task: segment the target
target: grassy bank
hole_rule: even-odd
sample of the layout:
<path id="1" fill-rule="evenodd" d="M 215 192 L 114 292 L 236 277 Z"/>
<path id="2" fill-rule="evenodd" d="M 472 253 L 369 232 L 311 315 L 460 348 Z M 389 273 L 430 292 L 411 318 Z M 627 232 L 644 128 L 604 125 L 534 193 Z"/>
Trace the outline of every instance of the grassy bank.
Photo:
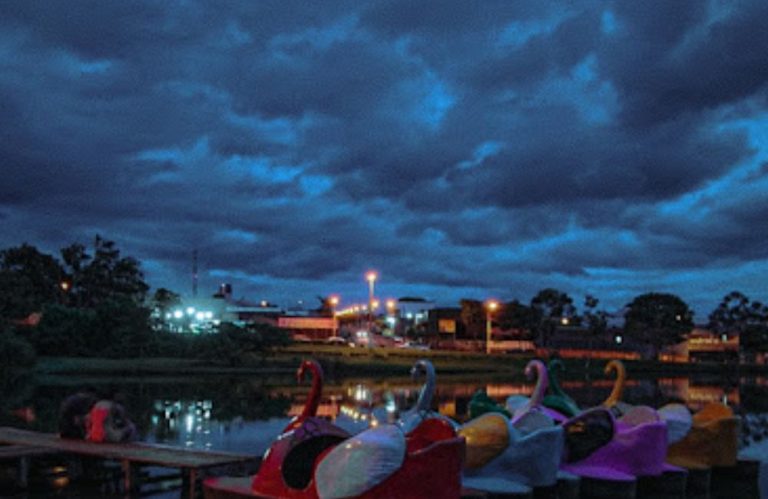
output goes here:
<path id="1" fill-rule="evenodd" d="M 276 373 L 293 374 L 302 360 L 309 358 L 317 359 L 329 376 L 392 375 L 406 375 L 417 359 L 429 358 L 441 373 L 450 374 L 493 373 L 508 373 L 522 370 L 529 358 L 508 356 L 488 358 L 482 355 L 471 355 L 452 352 L 418 351 L 379 348 L 375 349 L 352 349 L 344 347 L 317 345 L 288 347 L 264 357 L 256 356 L 246 357 L 235 365 L 198 359 L 157 358 L 121 359 L 54 357 L 44 357 L 39 359 L 35 370 L 40 374 L 60 374 L 64 375 L 83 374 L 124 374 L 128 375 L 145 374 L 231 374 Z"/>
<path id="2" fill-rule="evenodd" d="M 222 375 L 253 374 L 292 374 L 303 358 L 316 358 L 330 377 L 365 376 L 401 376 L 408 373 L 411 367 L 418 359 L 426 358 L 432 361 L 439 373 L 449 375 L 496 375 L 513 378 L 521 377 L 525 366 L 532 357 L 525 355 L 499 355 L 487 356 L 483 354 L 445 351 L 428 351 L 382 348 L 371 349 L 324 345 L 294 345 L 264 356 L 245 357 L 235 365 L 198 359 L 159 358 L 118 359 L 46 357 L 38 359 L 36 372 L 48 375 L 151 375 L 218 374 Z M 768 373 L 765 366 L 726 365 L 713 363 L 679 364 L 648 361 L 625 361 L 627 368 L 631 375 L 638 377 L 702 374 L 737 376 Z M 601 377 L 606 360 L 565 359 L 566 377 L 580 378 L 586 375 Z"/>

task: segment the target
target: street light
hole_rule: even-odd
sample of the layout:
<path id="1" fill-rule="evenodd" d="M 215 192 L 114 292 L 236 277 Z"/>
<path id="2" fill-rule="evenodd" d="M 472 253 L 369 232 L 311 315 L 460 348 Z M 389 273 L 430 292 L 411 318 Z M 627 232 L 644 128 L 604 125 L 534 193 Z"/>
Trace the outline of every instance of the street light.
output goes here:
<path id="1" fill-rule="evenodd" d="M 397 323 L 396 314 L 396 310 L 397 304 L 395 300 L 390 298 L 385 301 L 386 313 L 387 315 L 385 320 L 389 326 L 391 335 L 395 335 L 396 333 L 395 327 Z"/>
<path id="2" fill-rule="evenodd" d="M 368 271 L 365 276 L 369 286 L 368 317 L 368 325 L 369 333 L 372 329 L 373 315 L 374 289 L 375 282 L 378 277 L 376 271 Z"/>
<path id="3" fill-rule="evenodd" d="M 337 336 L 337 329 L 338 331 L 336 312 L 336 308 L 338 305 L 340 300 L 338 295 L 331 295 L 328 300 L 328 302 L 331 308 L 332 316 L 332 336 Z"/>
<path id="4" fill-rule="evenodd" d="M 389 314 L 394 315 L 396 307 L 396 303 L 394 299 L 388 299 L 386 302 L 386 307 L 388 311 Z"/>
<path id="5" fill-rule="evenodd" d="M 490 346 L 492 326 L 492 316 L 494 312 L 498 309 L 499 305 L 497 301 L 493 300 L 489 300 L 486 304 L 486 354 L 490 354 Z"/>

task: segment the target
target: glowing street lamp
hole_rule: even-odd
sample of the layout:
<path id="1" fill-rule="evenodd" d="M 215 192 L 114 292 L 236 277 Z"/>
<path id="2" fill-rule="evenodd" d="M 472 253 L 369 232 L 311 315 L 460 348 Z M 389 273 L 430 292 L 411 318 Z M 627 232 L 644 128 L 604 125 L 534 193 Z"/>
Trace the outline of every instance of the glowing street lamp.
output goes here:
<path id="1" fill-rule="evenodd" d="M 333 313 L 335 314 L 336 307 L 338 306 L 340 300 L 338 295 L 332 295 L 328 298 L 328 302 L 331 307 Z"/>
<path id="2" fill-rule="evenodd" d="M 387 310 L 390 315 L 394 315 L 396 307 L 396 301 L 392 299 L 388 299 L 386 302 L 386 306 Z"/>
<path id="3" fill-rule="evenodd" d="M 365 276 L 369 286 L 368 317 L 368 328 L 370 332 L 372 328 L 373 316 L 374 289 L 375 283 L 378 276 L 375 271 L 368 271 Z"/>
<path id="4" fill-rule="evenodd" d="M 328 303 L 331 308 L 333 325 L 332 326 L 332 336 L 337 336 L 338 325 L 337 324 L 337 315 L 336 308 L 338 305 L 340 300 L 338 295 L 331 295 L 328 299 Z"/>
<path id="5" fill-rule="evenodd" d="M 498 301 L 492 300 L 488 300 L 485 305 L 486 311 L 486 354 L 490 354 L 490 347 L 492 327 L 492 316 L 494 312 L 498 309 L 499 305 Z"/>
<path id="6" fill-rule="evenodd" d="M 375 282 L 378 276 L 375 271 L 370 271 L 366 273 L 365 278 L 369 285 L 369 306 L 372 304 L 374 295 L 374 288 Z"/>

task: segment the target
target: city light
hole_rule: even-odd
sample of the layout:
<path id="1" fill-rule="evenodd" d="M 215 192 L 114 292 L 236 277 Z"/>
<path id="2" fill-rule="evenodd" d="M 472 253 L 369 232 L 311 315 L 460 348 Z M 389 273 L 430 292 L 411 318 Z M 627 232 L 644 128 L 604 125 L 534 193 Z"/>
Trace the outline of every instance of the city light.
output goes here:
<path id="1" fill-rule="evenodd" d="M 368 331 L 372 330 L 373 320 L 374 298 L 374 288 L 375 282 L 378 276 L 375 271 L 368 271 L 365 276 L 366 280 L 368 281 L 369 287 L 368 312 Z"/>
<path id="2" fill-rule="evenodd" d="M 490 354 L 490 347 L 492 331 L 492 314 L 499 308 L 499 303 L 495 300 L 490 300 L 485 303 L 486 311 L 486 354 Z"/>
<path id="3" fill-rule="evenodd" d="M 328 298 L 328 302 L 331 308 L 331 314 L 333 322 L 332 331 L 332 337 L 336 337 L 338 334 L 338 324 L 336 307 L 339 305 L 340 300 L 338 295 L 332 295 Z"/>

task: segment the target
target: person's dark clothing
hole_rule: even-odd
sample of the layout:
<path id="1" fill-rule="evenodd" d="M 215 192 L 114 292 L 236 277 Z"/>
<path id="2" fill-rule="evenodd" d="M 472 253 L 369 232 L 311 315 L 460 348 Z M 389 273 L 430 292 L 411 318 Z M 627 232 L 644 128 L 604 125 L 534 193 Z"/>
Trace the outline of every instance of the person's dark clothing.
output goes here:
<path id="1" fill-rule="evenodd" d="M 67 438 L 84 439 L 86 434 L 85 420 L 91 409 L 96 403 L 98 399 L 93 393 L 85 392 L 79 392 L 70 396 L 63 401 L 60 407 L 59 416 L 59 433 L 61 437 Z"/>

